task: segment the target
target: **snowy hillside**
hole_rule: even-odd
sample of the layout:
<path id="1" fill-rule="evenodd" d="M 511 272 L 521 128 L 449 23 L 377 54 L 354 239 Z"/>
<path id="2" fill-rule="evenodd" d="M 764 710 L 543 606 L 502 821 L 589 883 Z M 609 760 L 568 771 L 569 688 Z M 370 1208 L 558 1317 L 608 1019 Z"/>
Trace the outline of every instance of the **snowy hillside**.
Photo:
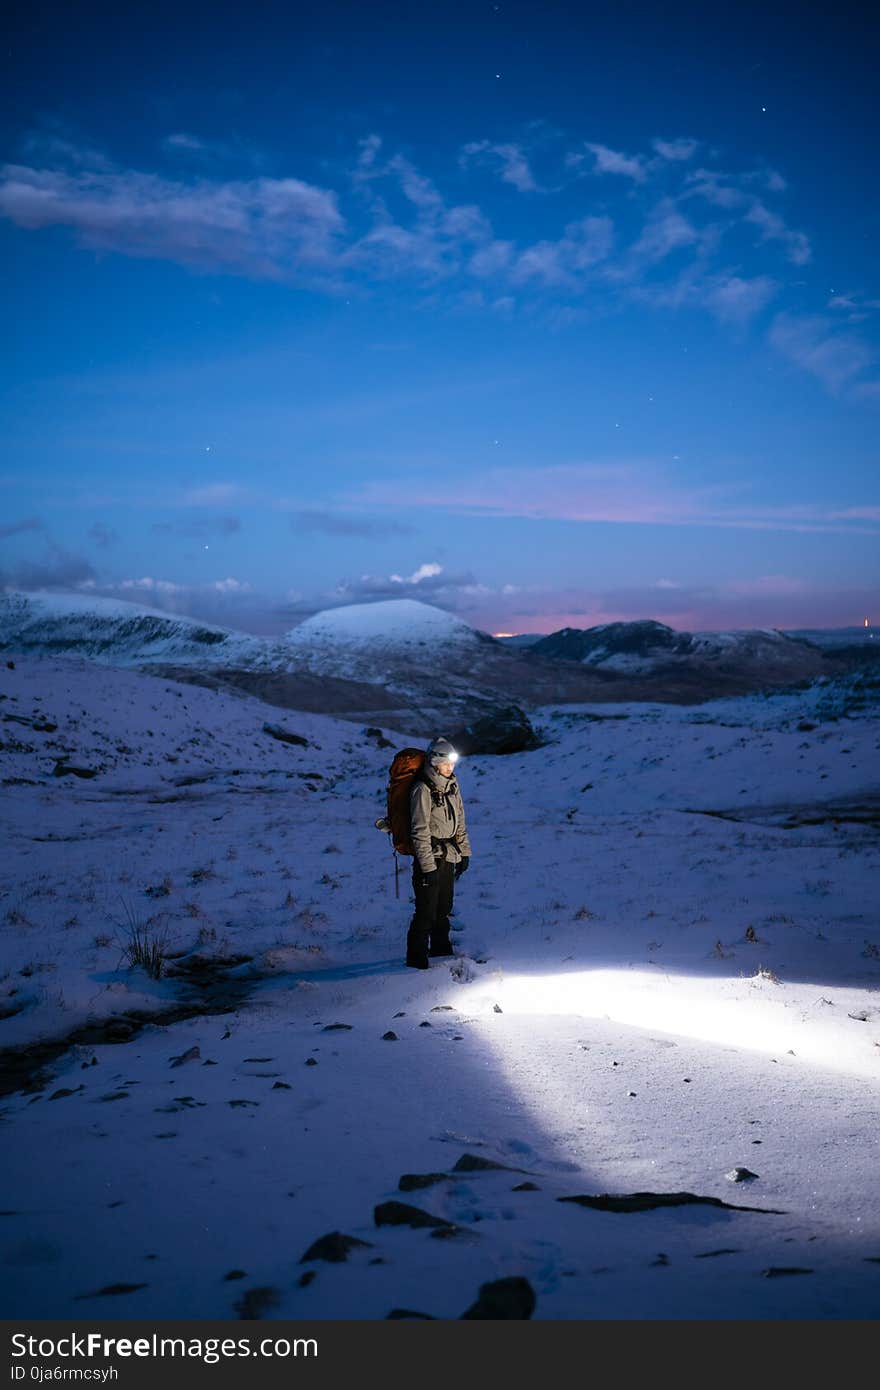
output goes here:
<path id="1" fill-rule="evenodd" d="M 755 630 L 691 633 L 679 631 L 652 620 L 597 625 L 588 629 L 565 628 L 529 645 L 528 651 L 536 655 L 580 662 L 596 668 L 624 673 L 648 673 L 659 667 L 721 665 L 729 669 L 766 671 L 768 676 L 777 676 L 779 668 L 791 670 L 793 680 L 822 672 L 822 656 L 807 643 L 775 630 Z"/>
<path id="2" fill-rule="evenodd" d="M 8 593 L 0 596 L 0 654 L 78 657 L 107 666 L 148 670 L 155 675 L 230 690 L 245 690 L 283 708 L 336 712 L 352 720 L 372 724 L 381 716 L 427 738 L 434 728 L 458 728 L 476 713 L 483 717 L 512 704 L 505 690 L 509 669 L 496 670 L 498 654 L 503 665 L 507 656 L 493 640 L 452 615 L 430 605 L 407 600 L 348 606 L 321 612 L 278 639 L 266 639 L 200 623 L 137 605 L 82 595 Z M 438 681 L 438 665 L 442 662 L 444 678 Z"/>
<path id="3" fill-rule="evenodd" d="M 493 640 L 444 610 L 409 599 L 346 606 L 321 611 L 276 640 L 259 638 L 132 603 L 81 594 L 29 593 L 0 593 L 0 650 L 38 655 L 71 654 L 117 666 L 179 664 L 287 671 L 306 663 L 341 670 L 351 665 L 362 666 L 366 657 L 374 667 L 380 658 L 437 660 L 441 652 L 458 654 L 493 645 Z"/>
<path id="4" fill-rule="evenodd" d="M 757 689 L 790 685 L 866 667 L 877 654 L 871 643 L 814 646 L 773 631 L 687 634 L 654 622 L 611 624 L 587 630 L 566 629 L 519 647 L 492 638 L 442 609 L 412 600 L 392 600 L 323 610 L 277 639 L 266 639 L 207 625 L 136 605 L 79 595 L 9 593 L 0 597 L 0 653 L 75 656 L 109 666 L 146 669 L 159 677 L 247 693 L 280 707 L 334 713 L 360 724 L 389 723 L 418 737 L 505 717 L 511 709 L 525 727 L 530 711 L 549 703 L 649 699 L 691 704 Z"/>
<path id="5" fill-rule="evenodd" d="M 81 594 L 31 593 L 0 593 L 0 650 L 38 655 L 70 654 L 114 666 L 139 666 L 162 663 L 287 669 L 291 662 L 284 644 L 210 625 L 137 604 Z"/>
<path id="6" fill-rule="evenodd" d="M 868 643 L 880 644 L 877 627 L 863 626 L 833 629 L 814 629 L 794 630 L 786 635 L 808 641 L 820 647 L 838 647 Z"/>
<path id="7" fill-rule="evenodd" d="M 383 1318 L 400 1311 L 457 1319 L 486 1281 L 525 1279 L 537 1318 L 868 1318 L 880 1308 L 880 1214 L 874 1201 L 880 1042 L 880 936 L 877 921 L 880 720 L 866 690 L 826 684 L 796 693 L 675 707 L 654 704 L 547 707 L 538 713 L 545 745 L 527 754 L 463 759 L 459 770 L 475 857 L 456 891 L 455 959 L 417 973 L 401 963 L 410 908 L 406 862 L 397 899 L 388 839 L 374 828 L 398 734 L 145 675 L 74 660 L 18 658 L 0 666 L 0 932 L 0 1065 L 7 1136 L 0 1268 L 7 1316 Z M 131 961 L 158 952 L 159 978 Z"/>

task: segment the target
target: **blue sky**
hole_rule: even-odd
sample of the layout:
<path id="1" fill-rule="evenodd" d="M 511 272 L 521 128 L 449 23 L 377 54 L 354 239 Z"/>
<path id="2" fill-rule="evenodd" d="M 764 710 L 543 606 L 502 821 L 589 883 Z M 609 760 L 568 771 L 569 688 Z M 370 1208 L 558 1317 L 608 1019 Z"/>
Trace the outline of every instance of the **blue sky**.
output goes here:
<path id="1" fill-rule="evenodd" d="M 0 270 L 6 314 L 0 490 L 0 583 L 108 594 L 250 630 L 277 633 L 324 606 L 390 597 L 421 597 L 491 631 L 539 631 L 647 616 L 684 628 L 848 625 L 880 611 L 878 184 L 875 163 L 877 35 L 848 3 L 816 16 L 802 6 L 509 3 L 358 5 L 322 0 L 320 4 L 19 6 L 9 30 L 0 105 Z"/>

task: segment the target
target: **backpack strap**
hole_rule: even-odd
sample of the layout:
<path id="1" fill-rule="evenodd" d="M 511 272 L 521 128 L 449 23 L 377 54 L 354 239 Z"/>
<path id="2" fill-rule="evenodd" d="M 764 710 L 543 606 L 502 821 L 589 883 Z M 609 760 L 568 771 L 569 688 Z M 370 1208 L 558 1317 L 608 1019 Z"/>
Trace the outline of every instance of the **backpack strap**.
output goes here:
<path id="1" fill-rule="evenodd" d="M 446 791 L 441 791 L 422 773 L 418 777 L 428 788 L 431 795 L 433 805 L 438 807 L 446 804 L 452 817 L 453 825 L 453 835 L 446 840 L 432 840 L 432 844 L 444 846 L 455 841 L 457 833 L 457 817 L 455 811 L 455 805 L 452 786 L 447 787 Z"/>

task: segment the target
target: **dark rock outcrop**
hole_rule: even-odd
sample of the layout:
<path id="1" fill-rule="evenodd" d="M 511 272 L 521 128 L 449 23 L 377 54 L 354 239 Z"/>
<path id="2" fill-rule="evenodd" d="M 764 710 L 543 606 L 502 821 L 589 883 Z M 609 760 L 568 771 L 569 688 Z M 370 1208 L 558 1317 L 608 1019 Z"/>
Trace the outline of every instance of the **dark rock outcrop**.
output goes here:
<path id="1" fill-rule="evenodd" d="M 298 735 L 283 728 L 282 726 L 265 722 L 262 727 L 263 731 L 279 741 L 289 744 L 307 747 L 310 743 L 305 737 Z"/>
<path id="2" fill-rule="evenodd" d="M 373 1248 L 371 1243 L 339 1232 L 332 1232 L 316 1240 L 301 1257 L 299 1262 L 302 1263 L 313 1260 L 322 1260 L 333 1263 L 345 1262 L 351 1250 L 358 1248 Z"/>
<path id="3" fill-rule="evenodd" d="M 461 1315 L 461 1319 L 524 1320 L 530 1319 L 536 1304 L 535 1293 L 527 1280 L 519 1275 L 483 1284 L 480 1288 L 477 1300 Z"/>
<path id="4" fill-rule="evenodd" d="M 643 1212 L 665 1207 L 676 1207 L 693 1204 L 733 1210 L 774 1214 L 786 1214 L 785 1212 L 773 1209 L 731 1204 L 714 1197 L 698 1195 L 686 1192 L 660 1193 L 639 1192 L 631 1194 L 613 1195 L 605 1194 L 593 1196 L 582 1195 L 559 1197 L 557 1201 L 575 1204 L 601 1211 L 623 1213 Z"/>
<path id="5" fill-rule="evenodd" d="M 540 741 L 527 716 L 518 705 L 502 706 L 468 724 L 457 729 L 450 736 L 451 741 L 460 754 L 467 756 L 482 754 L 510 754 L 529 750 L 540 746 Z"/>
<path id="6" fill-rule="evenodd" d="M 399 1178 L 398 1189 L 405 1192 L 423 1189 L 444 1181 L 449 1181 L 449 1175 L 445 1173 L 430 1173 L 426 1174 L 404 1174 Z"/>
<path id="7" fill-rule="evenodd" d="M 471 1173 L 485 1171 L 499 1171 L 522 1172 L 527 1171 L 479 1156 L 466 1153 L 459 1158 L 452 1169 L 453 1173 Z"/>
<path id="8" fill-rule="evenodd" d="M 397 1201 L 392 1200 L 376 1206 L 374 1210 L 374 1221 L 377 1226 L 394 1225 L 404 1225 L 413 1228 L 451 1228 L 450 1223 L 423 1210 Z"/>

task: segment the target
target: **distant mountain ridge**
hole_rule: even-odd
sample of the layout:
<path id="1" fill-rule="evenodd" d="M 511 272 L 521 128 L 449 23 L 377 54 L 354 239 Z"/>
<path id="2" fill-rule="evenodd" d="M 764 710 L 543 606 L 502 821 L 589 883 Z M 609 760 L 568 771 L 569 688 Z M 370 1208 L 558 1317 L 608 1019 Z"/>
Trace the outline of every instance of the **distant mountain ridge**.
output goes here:
<path id="1" fill-rule="evenodd" d="M 134 603 L 83 594 L 28 593 L 14 592 L 0 595 L 0 650 L 14 650 L 22 653 L 52 655 L 67 654 L 114 666 L 140 666 L 170 662 L 200 665 L 234 664 L 272 667 L 284 657 L 276 642 Z"/>
<path id="2" fill-rule="evenodd" d="M 380 655 L 438 655 L 496 645 L 495 639 L 444 610 L 413 600 L 391 600 L 322 610 L 277 638 L 260 637 L 135 603 L 84 594 L 25 593 L 17 591 L 0 595 L 0 648 L 36 654 L 72 654 L 113 665 L 146 665 L 171 661 L 207 665 L 235 665 L 258 669 L 287 670 L 302 667 L 313 669 L 369 660 L 374 664 Z"/>
<path id="3" fill-rule="evenodd" d="M 678 632 L 652 619 L 599 625 L 586 629 L 564 628 L 541 639 L 529 647 L 530 653 L 599 665 L 607 663 L 623 668 L 631 669 L 662 656 L 691 654 L 693 648 L 690 634 Z"/>
<path id="4" fill-rule="evenodd" d="M 279 638 L 265 638 L 229 630 L 140 605 L 92 595 L 12 592 L 0 595 L 0 651 L 25 655 L 66 655 L 105 665 L 134 668 L 217 688 L 245 690 L 282 707 L 340 714 L 350 719 L 427 732 L 455 728 L 508 711 L 511 703 L 505 679 L 483 679 L 485 665 L 510 660 L 494 639 L 444 610 L 412 600 L 394 600 L 323 610 Z"/>
<path id="5" fill-rule="evenodd" d="M 586 629 L 565 628 L 527 644 L 509 646 L 435 606 L 407 598 L 322 610 L 278 638 L 258 637 L 135 604 L 87 594 L 0 593 L 0 651 L 33 655 L 66 655 L 105 665 L 136 668 L 218 688 L 245 690 L 283 708 L 342 714 L 345 718 L 421 733 L 437 733 L 549 704 L 631 701 L 694 703 L 763 688 L 776 688 L 862 669 L 880 659 L 880 643 L 815 644 L 798 635 L 769 630 L 690 634 L 652 620 L 605 624 Z"/>
<path id="6" fill-rule="evenodd" d="M 588 629 L 565 628 L 534 643 L 527 650 L 531 654 L 581 662 L 596 667 L 630 673 L 650 671 L 666 663 L 680 663 L 684 661 L 738 663 L 766 662 L 773 664 L 803 656 L 814 644 L 778 631 L 762 629 L 693 633 L 676 630 L 654 619 L 598 625 Z"/>

